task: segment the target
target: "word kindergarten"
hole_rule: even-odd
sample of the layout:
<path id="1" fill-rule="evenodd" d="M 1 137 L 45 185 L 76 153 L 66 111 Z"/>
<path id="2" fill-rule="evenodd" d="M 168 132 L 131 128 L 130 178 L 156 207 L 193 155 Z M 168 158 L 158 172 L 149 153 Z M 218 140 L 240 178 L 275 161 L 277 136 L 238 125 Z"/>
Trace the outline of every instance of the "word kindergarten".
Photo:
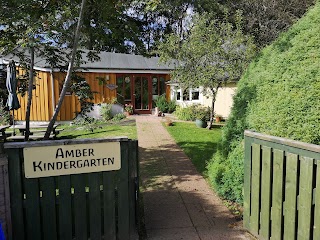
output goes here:
<path id="1" fill-rule="evenodd" d="M 78 144 L 76 145 L 48 146 L 24 148 L 24 158 L 25 178 L 33 178 L 65 175 L 85 173 L 119 170 L 121 167 L 120 142 L 106 142 L 104 143 Z"/>

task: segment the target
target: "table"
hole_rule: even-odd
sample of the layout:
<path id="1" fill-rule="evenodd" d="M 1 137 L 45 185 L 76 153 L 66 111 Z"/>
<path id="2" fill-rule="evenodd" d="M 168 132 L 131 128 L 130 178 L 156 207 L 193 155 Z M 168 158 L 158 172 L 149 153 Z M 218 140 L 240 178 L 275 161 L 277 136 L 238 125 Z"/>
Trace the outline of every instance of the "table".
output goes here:
<path id="1" fill-rule="evenodd" d="M 47 124 L 34 124 L 30 125 L 30 132 L 29 139 L 35 140 L 42 139 L 48 126 Z M 12 129 L 18 129 L 20 133 L 20 135 L 14 135 L 7 138 L 5 139 L 12 140 L 24 140 L 25 136 L 26 129 L 26 125 L 15 125 L 10 127 Z M 53 127 L 52 132 L 49 137 L 49 139 L 55 139 L 57 134 L 59 134 L 60 131 L 63 131 L 63 129 L 57 129 L 57 127 L 61 124 L 55 124 Z"/>

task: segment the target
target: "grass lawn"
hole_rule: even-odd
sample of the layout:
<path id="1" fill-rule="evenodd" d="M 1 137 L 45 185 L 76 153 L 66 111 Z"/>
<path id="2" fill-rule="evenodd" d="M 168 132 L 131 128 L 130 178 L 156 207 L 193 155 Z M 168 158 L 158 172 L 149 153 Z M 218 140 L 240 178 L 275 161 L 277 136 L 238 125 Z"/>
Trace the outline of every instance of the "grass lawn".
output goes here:
<path id="1" fill-rule="evenodd" d="M 217 148 L 218 143 L 221 137 L 221 129 L 215 128 L 209 130 L 205 128 L 197 128 L 194 122 L 174 122 L 173 126 L 166 127 L 168 131 L 182 149 L 191 160 L 201 174 L 207 177 L 206 169 L 206 165 L 207 161 L 211 159 Z"/>
<path id="2" fill-rule="evenodd" d="M 58 139 L 70 139 L 93 138 L 101 138 L 121 136 L 126 136 L 131 139 L 137 139 L 137 134 L 135 120 L 124 119 L 119 122 L 112 122 L 112 121 L 105 123 L 97 123 L 93 125 L 94 129 L 91 131 L 85 127 L 77 125 L 69 126 L 71 125 L 62 125 L 57 128 L 64 128 L 64 130 L 58 135 Z"/>

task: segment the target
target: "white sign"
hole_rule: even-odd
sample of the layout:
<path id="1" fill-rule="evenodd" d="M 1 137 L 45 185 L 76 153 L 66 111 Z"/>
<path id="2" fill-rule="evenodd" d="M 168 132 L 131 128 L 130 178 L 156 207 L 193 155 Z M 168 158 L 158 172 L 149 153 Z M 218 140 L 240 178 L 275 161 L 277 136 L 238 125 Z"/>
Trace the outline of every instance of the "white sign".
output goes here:
<path id="1" fill-rule="evenodd" d="M 43 177 L 64 175 L 86 173 L 119 170 L 121 167 L 120 142 L 108 142 L 106 143 L 96 143 L 86 144 L 68 145 L 54 146 L 36 147 L 24 148 L 24 160 L 25 178 L 36 178 Z"/>

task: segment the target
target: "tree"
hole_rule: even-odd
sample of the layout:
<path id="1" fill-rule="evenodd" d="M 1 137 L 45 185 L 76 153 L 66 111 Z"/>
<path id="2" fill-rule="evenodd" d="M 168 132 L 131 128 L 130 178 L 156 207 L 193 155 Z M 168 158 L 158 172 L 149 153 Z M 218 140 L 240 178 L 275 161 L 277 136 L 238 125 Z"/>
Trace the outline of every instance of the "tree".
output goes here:
<path id="1" fill-rule="evenodd" d="M 227 21 L 227 14 L 224 21 L 214 18 L 209 14 L 204 14 L 201 16 L 196 16 L 190 29 L 190 34 L 183 42 L 178 35 L 171 34 L 164 43 L 160 44 L 159 48 L 160 58 L 162 62 L 169 62 L 174 59 L 178 61 L 172 73 L 172 77 L 179 83 L 182 88 L 195 87 L 203 86 L 203 94 L 212 97 L 212 101 L 211 105 L 209 130 L 212 126 L 214 115 L 216 97 L 218 90 L 230 81 L 237 81 L 251 59 L 254 55 L 255 49 L 252 38 L 244 34 L 241 27 L 241 19 L 240 14 L 237 14 L 237 20 L 235 26 Z"/>
<path id="2" fill-rule="evenodd" d="M 48 41 L 49 38 L 53 39 L 54 37 L 53 31 L 47 31 L 47 26 L 50 25 L 52 30 L 62 22 L 56 19 L 57 15 L 62 17 L 65 12 L 63 9 L 63 5 L 55 1 L 23 1 L 19 0 L 15 1 L 2 1 L 2 6 L 0 10 L 0 49 L 2 54 L 11 54 L 19 57 L 21 66 L 25 69 L 26 75 L 29 79 L 28 84 L 28 97 L 26 115 L 26 131 L 25 140 L 28 140 L 29 134 L 30 113 L 30 109 L 32 102 L 32 91 L 34 75 L 34 59 L 35 51 L 38 50 L 40 55 L 45 55 L 49 62 L 52 55 L 49 56 L 45 54 L 46 50 L 52 45 L 51 41 Z M 54 62 L 57 63 L 60 61 L 56 58 Z"/>
<path id="3" fill-rule="evenodd" d="M 315 0 L 276 0 L 278 1 L 270 0 L 240 0 L 236 1 L 228 0 L 222 4 L 225 6 L 233 13 L 238 10 L 242 10 L 244 17 L 244 31 L 254 36 L 256 45 L 261 48 L 269 44 L 278 37 L 280 33 L 286 30 L 307 11 L 310 6 L 314 5 Z"/>
<path id="4" fill-rule="evenodd" d="M 76 56 L 78 45 L 80 34 L 82 22 L 86 0 L 82 0 L 80 10 L 77 26 L 75 33 L 72 51 L 71 53 L 71 57 L 69 62 L 67 74 L 65 78 L 64 84 L 60 94 L 59 100 L 53 115 L 50 121 L 44 137 L 44 140 L 49 139 L 50 133 L 51 133 L 58 114 L 60 110 L 65 96 L 69 85 L 71 80 L 71 76 L 73 72 L 74 63 Z"/>

